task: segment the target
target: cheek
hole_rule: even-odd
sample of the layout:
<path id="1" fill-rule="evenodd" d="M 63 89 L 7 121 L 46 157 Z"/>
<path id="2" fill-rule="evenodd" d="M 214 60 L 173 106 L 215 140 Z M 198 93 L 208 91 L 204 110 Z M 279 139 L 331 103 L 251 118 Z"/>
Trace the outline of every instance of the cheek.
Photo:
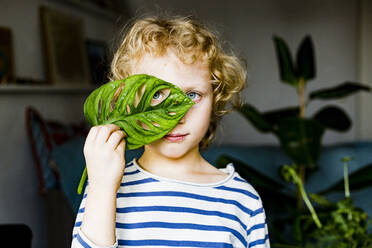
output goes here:
<path id="1" fill-rule="evenodd" d="M 199 106 L 195 105 L 190 109 L 189 116 L 186 116 L 187 121 L 190 121 L 196 125 L 209 125 L 210 118 L 212 111 L 212 106 L 211 102 L 206 103 L 208 104 L 204 104 Z"/>

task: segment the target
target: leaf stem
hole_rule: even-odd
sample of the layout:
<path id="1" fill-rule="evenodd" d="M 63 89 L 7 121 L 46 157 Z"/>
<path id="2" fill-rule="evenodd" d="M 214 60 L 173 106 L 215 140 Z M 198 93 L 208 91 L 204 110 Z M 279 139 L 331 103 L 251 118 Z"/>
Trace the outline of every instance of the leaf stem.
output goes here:
<path id="1" fill-rule="evenodd" d="M 303 119 L 305 118 L 305 113 L 306 107 L 305 100 L 306 102 L 305 95 L 305 81 L 303 77 L 301 77 L 300 76 L 297 91 L 298 89 L 298 96 L 300 112 L 299 115 L 300 118 Z M 302 183 L 306 182 L 305 181 L 305 166 L 304 164 L 300 164 L 299 173 L 299 177 Z M 301 193 L 299 190 L 297 193 L 297 205 L 298 209 L 302 209 L 303 207 L 303 203 L 301 200 Z M 305 128 L 304 129 L 303 124 L 302 121 L 300 125 L 301 139 L 302 140 L 306 137 Z M 306 147 L 305 141 L 302 145 Z"/>
<path id="2" fill-rule="evenodd" d="M 304 184 L 305 176 L 305 166 L 304 164 L 300 164 L 299 169 L 299 180 L 300 180 L 302 184 Z M 302 194 L 300 190 L 298 190 L 297 193 L 297 205 L 298 209 L 303 209 L 303 201 L 301 199 Z"/>
<path id="3" fill-rule="evenodd" d="M 311 203 L 306 193 L 302 182 L 293 168 L 289 167 L 289 172 L 291 175 L 295 183 L 297 184 L 300 191 L 303 199 L 306 205 L 311 213 L 312 217 L 318 228 L 322 228 L 322 225 Z"/>
<path id="4" fill-rule="evenodd" d="M 344 163 L 344 183 L 345 193 L 345 197 L 348 198 L 350 197 L 350 189 L 349 185 L 348 168 L 348 161 L 352 160 L 350 159 L 352 158 L 347 156 L 342 158 L 342 162 Z"/>
<path id="5" fill-rule="evenodd" d="M 79 185 L 77 191 L 78 194 L 80 195 L 82 192 L 82 188 L 83 190 L 84 183 L 87 177 L 87 170 L 86 166 L 85 166 L 82 176 L 80 180 Z"/>
<path id="6" fill-rule="evenodd" d="M 299 100 L 300 112 L 300 116 L 301 118 L 305 118 L 305 109 L 306 105 L 305 92 L 305 81 L 303 77 L 300 77 L 299 79 L 298 90 Z"/>

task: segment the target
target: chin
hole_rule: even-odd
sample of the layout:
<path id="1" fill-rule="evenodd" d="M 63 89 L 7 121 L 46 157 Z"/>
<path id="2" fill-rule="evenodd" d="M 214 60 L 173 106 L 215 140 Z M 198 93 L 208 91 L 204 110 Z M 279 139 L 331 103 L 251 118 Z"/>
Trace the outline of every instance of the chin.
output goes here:
<path id="1" fill-rule="evenodd" d="M 195 148 L 191 145 L 183 142 L 179 143 L 169 143 L 165 141 L 161 141 L 163 142 L 154 143 L 149 147 L 150 149 L 163 156 L 168 158 L 175 159 L 182 157 Z"/>
<path id="2" fill-rule="evenodd" d="M 170 147 L 164 147 L 164 148 L 159 150 L 158 152 L 163 156 L 168 158 L 175 159 L 179 158 L 183 156 L 187 153 L 187 150 L 184 148 L 178 147 L 174 147 L 170 149 L 168 148 Z"/>

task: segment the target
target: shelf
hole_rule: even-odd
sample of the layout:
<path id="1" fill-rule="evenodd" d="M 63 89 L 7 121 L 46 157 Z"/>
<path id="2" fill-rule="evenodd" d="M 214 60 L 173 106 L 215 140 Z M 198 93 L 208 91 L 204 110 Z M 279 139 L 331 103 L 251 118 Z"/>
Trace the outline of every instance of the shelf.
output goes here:
<path id="1" fill-rule="evenodd" d="M 72 7 L 74 7 L 79 10 L 88 13 L 90 13 L 97 17 L 102 17 L 107 19 L 113 21 L 117 20 L 121 15 L 121 9 L 111 9 L 113 10 L 103 8 L 89 2 L 80 0 L 48 0 L 50 1 L 58 3 L 64 5 L 69 5 Z"/>
<path id="2" fill-rule="evenodd" d="M 78 93 L 76 94 L 83 93 L 89 93 L 98 87 L 93 85 L 89 86 L 82 86 L 60 85 L 31 85 L 11 84 L 0 84 L 0 94 L 15 93 L 70 93 Z"/>

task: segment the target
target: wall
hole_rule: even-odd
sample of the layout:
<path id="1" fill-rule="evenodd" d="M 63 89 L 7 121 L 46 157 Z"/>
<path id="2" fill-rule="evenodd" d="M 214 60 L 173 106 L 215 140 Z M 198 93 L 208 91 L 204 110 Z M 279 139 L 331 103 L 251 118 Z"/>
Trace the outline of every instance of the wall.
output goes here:
<path id="1" fill-rule="evenodd" d="M 24 115 L 26 105 L 33 105 L 44 117 L 67 122 L 80 122 L 83 118 L 83 104 L 90 91 L 69 92 L 64 91 L 58 92 L 19 92 L 7 93 L 0 90 L 0 171 L 0 224 L 9 223 L 25 223 L 33 230 L 33 240 L 32 247 L 43 248 L 47 247 L 46 226 L 44 199 L 38 193 L 38 181 L 35 166 L 26 132 Z M 15 72 L 18 77 L 25 77 L 37 79 L 45 79 L 45 69 L 41 38 L 40 25 L 38 9 L 41 4 L 82 17 L 85 25 L 85 36 L 92 39 L 105 40 L 110 40 L 115 26 L 115 20 L 95 16 L 75 8 L 50 1 L 34 0 L 10 0 L 6 1 L 2 0 L 0 4 L 0 26 L 6 26 L 11 28 L 13 32 L 14 53 L 15 61 Z"/>
<path id="2" fill-rule="evenodd" d="M 272 39 L 273 34 L 281 35 L 288 43 L 293 52 L 305 34 L 311 34 L 315 45 L 317 65 L 317 79 L 308 83 L 308 91 L 320 88 L 333 86 L 346 80 L 355 81 L 357 77 L 357 32 L 358 18 L 357 1 L 341 0 L 317 0 L 297 1 L 293 0 L 229 1 L 194 0 L 184 1 L 163 0 L 159 1 L 129 0 L 125 2 L 133 13 L 141 13 L 158 7 L 179 13 L 195 13 L 216 27 L 241 56 L 247 59 L 250 71 L 248 85 L 243 94 L 246 100 L 262 111 L 284 106 L 296 104 L 296 95 L 293 89 L 279 82 L 278 69 Z M 37 178 L 24 124 L 24 107 L 28 104 L 34 105 L 44 116 L 68 122 L 79 121 L 83 118 L 82 105 L 87 93 L 66 94 L 62 93 L 45 94 L 41 93 L 24 93 L 10 94 L 0 93 L 0 155 L 1 159 L 0 166 L 0 223 L 24 223 L 29 225 L 34 233 L 33 247 L 46 247 L 45 229 L 46 221 L 44 216 L 45 208 L 37 190 Z M 111 39 L 115 24 L 109 20 L 95 17 L 77 10 L 48 1 L 36 0 L 20 1 L 2 0 L 0 4 L 0 25 L 12 27 L 14 37 L 16 76 L 44 79 L 45 73 L 40 36 L 37 6 L 44 4 L 82 16 L 86 24 L 86 37 L 107 40 Z M 217 143 L 277 143 L 274 136 L 261 134 L 255 131 L 243 117 L 236 113 L 232 113 L 225 118 L 217 134 Z M 326 143 L 354 140 L 356 136 L 356 130 L 354 126 L 350 131 L 344 133 L 326 132 L 324 139 Z M 354 96 L 343 100 L 330 102 L 344 108 L 355 122 L 357 109 Z M 307 110 L 310 115 L 319 109 L 324 103 L 314 101 Z"/>
<path id="3" fill-rule="evenodd" d="M 358 81 L 363 82 L 367 84 L 372 88 L 372 72 L 371 68 L 372 62 L 372 17 L 370 14 L 372 10 L 372 2 L 367 0 L 361 0 L 359 6 L 360 17 L 359 22 L 359 31 L 358 54 Z M 357 128 L 357 138 L 360 140 L 368 140 L 372 139 L 372 116 L 371 114 L 372 98 L 370 94 L 363 94 L 357 97 L 357 122 L 356 120 Z"/>

